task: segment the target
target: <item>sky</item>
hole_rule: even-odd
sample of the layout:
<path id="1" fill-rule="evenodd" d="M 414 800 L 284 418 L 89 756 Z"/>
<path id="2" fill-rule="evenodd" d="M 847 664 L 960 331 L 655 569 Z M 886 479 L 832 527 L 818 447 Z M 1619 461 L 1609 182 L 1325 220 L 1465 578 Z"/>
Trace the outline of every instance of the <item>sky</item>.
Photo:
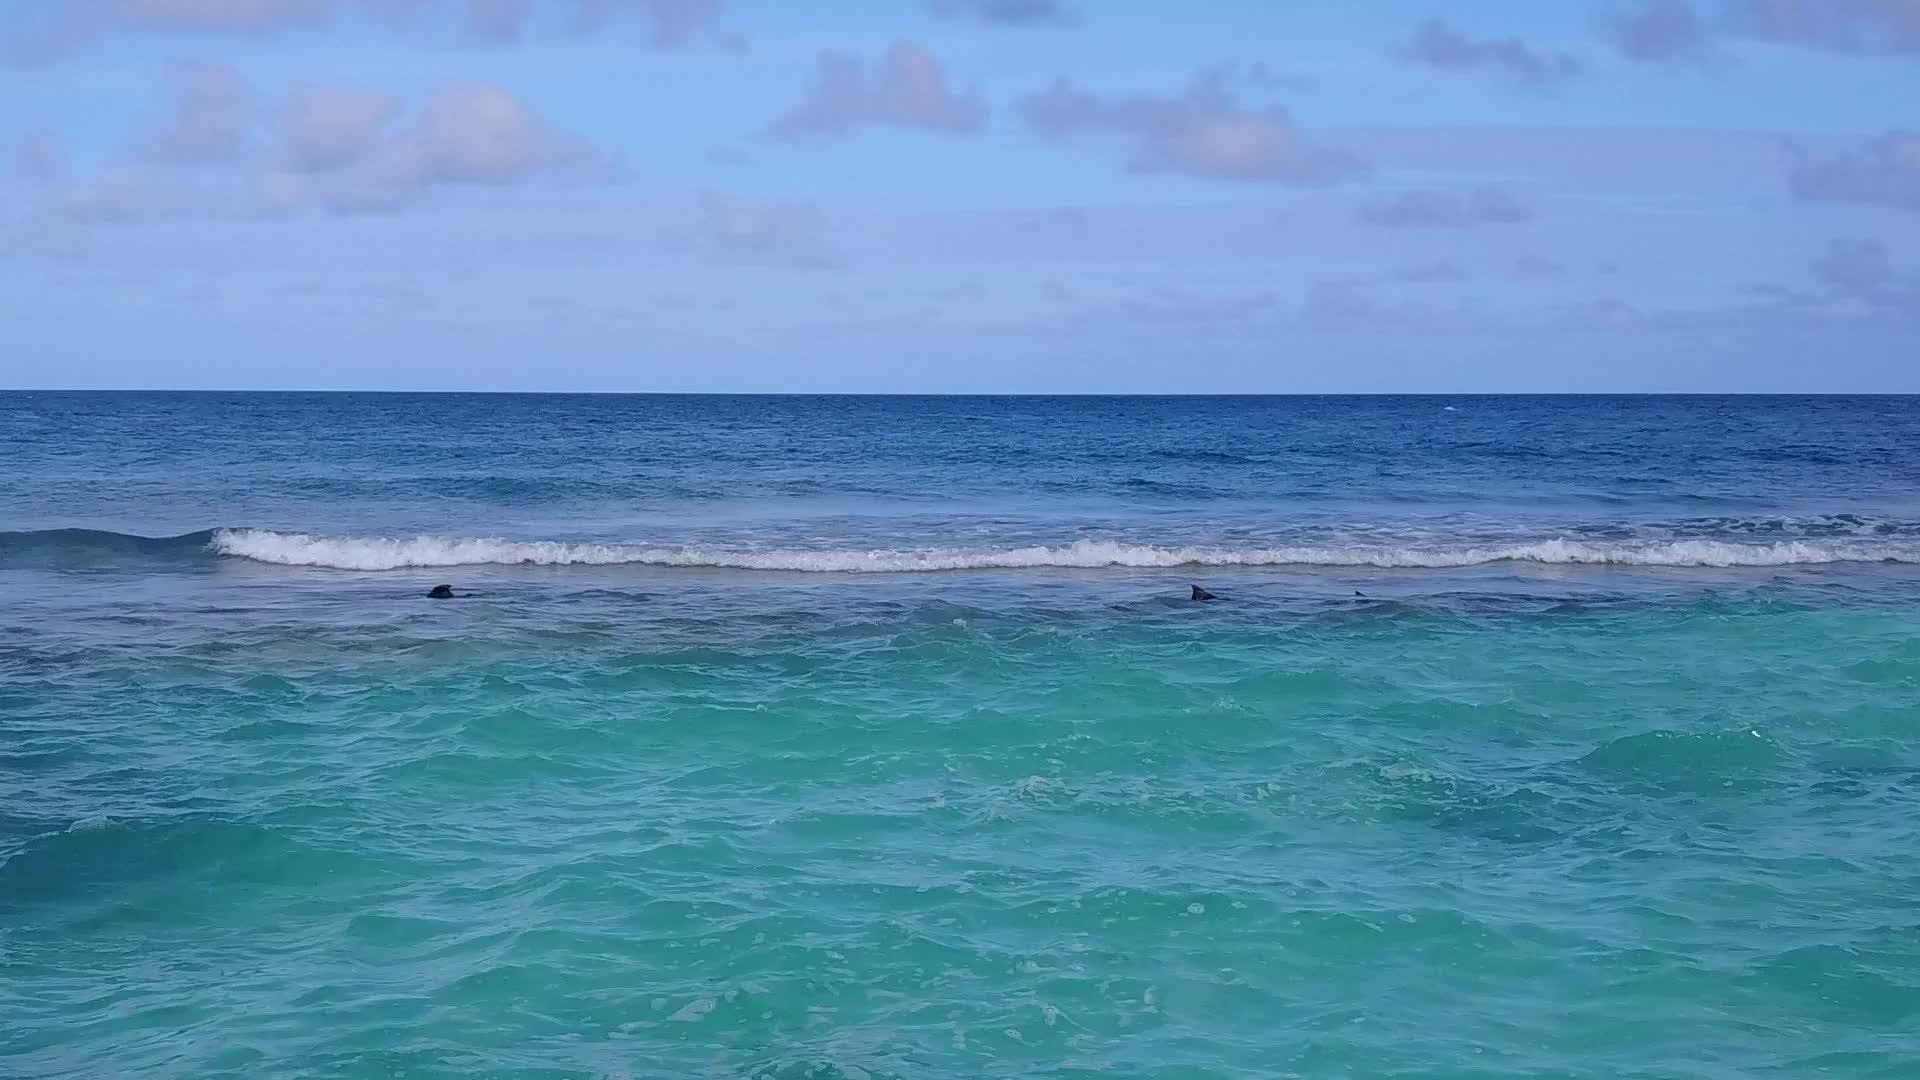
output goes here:
<path id="1" fill-rule="evenodd" d="M 6 0 L 0 7 L 0 387 L 946 393 L 1643 392 L 1920 392 L 1920 0 L 1376 0 L 1341 5 L 1282 0 L 93 0 Z"/>

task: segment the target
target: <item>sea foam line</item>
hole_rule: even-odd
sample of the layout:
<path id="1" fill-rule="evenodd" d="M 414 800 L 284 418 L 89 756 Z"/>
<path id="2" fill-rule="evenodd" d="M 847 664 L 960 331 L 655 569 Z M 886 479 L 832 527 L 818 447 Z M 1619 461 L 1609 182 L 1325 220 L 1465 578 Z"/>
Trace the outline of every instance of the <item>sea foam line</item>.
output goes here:
<path id="1" fill-rule="evenodd" d="M 1509 545 L 1438 547 L 1352 546 L 1291 546 L 1252 548 L 1149 545 L 1102 541 L 991 550 L 950 548 L 903 550 L 746 550 L 449 537 L 333 537 L 250 529 L 216 531 L 208 544 L 216 553 L 272 564 L 367 571 L 476 565 L 638 565 L 836 573 L 903 573 L 975 569 L 1136 567 L 1141 568 L 1291 566 L 1406 568 L 1452 568 L 1507 562 L 1552 564 L 1698 567 L 1765 567 L 1853 562 L 1920 563 L 1920 546 L 1808 542 L 1738 543 L 1700 539 L 1602 544 L 1556 539 Z"/>

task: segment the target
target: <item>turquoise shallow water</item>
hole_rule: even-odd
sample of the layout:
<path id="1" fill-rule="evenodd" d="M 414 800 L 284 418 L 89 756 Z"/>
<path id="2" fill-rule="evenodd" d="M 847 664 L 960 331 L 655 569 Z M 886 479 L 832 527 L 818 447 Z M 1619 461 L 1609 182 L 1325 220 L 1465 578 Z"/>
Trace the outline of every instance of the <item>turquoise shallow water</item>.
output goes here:
<path id="1" fill-rule="evenodd" d="M 1920 568 L 1901 562 L 1710 566 L 1493 561 L 1454 566 L 1064 566 L 852 573 L 590 564 L 357 569 L 280 565 L 187 543 L 16 533 L 0 570 L 0 1074 L 12 1076 L 667 1077 L 1916 1077 L 1920 1052 Z M 1716 544 L 1826 543 L 1854 526 L 1760 506 L 1790 525 L 1713 533 Z M 802 550 L 829 526 L 767 538 L 747 528 L 722 538 L 731 550 Z M 36 528 L 60 526 L 49 491 L 11 488 L 9 506 Z M 1903 540 L 1893 489 L 1865 525 L 1877 545 Z M 202 523 L 303 528 L 325 508 L 308 501 L 277 519 Z M 1260 509 L 1210 501 L 1220 542 Z M 1141 530 L 1168 527 L 1164 500 L 1136 508 Z M 429 603 L 425 586 L 452 578 L 468 598 Z M 1215 605 L 1183 600 L 1194 579 L 1224 594 Z M 1614 508 L 1615 531 L 1652 527 Z"/>

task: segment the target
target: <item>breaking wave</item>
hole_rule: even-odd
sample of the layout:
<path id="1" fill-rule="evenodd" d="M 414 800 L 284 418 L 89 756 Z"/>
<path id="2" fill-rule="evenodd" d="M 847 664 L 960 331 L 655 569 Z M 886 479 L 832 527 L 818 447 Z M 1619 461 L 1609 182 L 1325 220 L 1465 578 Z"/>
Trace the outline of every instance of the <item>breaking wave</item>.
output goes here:
<path id="1" fill-rule="evenodd" d="M 1920 563 L 1920 539 L 1901 536 L 1800 539 L 1547 539 L 1510 543 L 1338 544 L 1258 546 L 1163 545 L 1087 540 L 1065 544 L 1015 547 L 821 548 L 739 548 L 514 540 L 501 538 L 333 536 L 254 529 L 218 529 L 170 537 L 145 537 L 97 530 L 0 531 L 0 565 L 70 568 L 165 564 L 188 567 L 222 557 L 275 565 L 361 571 L 488 565 L 708 567 L 763 571 L 842 573 L 908 573 L 984 569 L 1250 567 L 1452 568 L 1504 563 L 1670 567 L 1780 567 L 1848 563 Z"/>
<path id="2" fill-rule="evenodd" d="M 1739 543 L 1705 539 L 1600 543 L 1557 539 L 1491 546 L 1298 546 L 1252 547 L 1164 546 L 1103 541 L 999 549 L 933 548 L 899 550 L 795 549 L 751 550 L 424 536 L 397 538 L 320 536 L 249 529 L 214 531 L 208 545 L 218 554 L 274 564 L 367 571 L 476 565 L 636 565 L 833 573 L 904 573 L 976 569 L 1136 567 L 1147 568 L 1262 566 L 1417 568 L 1452 568 L 1498 563 L 1699 567 L 1769 567 L 1857 562 L 1920 563 L 1920 544 L 1811 542 Z"/>

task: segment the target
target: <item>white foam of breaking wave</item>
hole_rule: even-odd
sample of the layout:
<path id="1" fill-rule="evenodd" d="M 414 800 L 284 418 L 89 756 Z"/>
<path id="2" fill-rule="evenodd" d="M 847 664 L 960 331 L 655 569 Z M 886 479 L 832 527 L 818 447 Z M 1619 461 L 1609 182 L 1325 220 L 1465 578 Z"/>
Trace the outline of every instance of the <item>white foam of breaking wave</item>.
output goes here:
<path id="1" fill-rule="evenodd" d="M 1291 546 L 1252 548 L 1148 545 L 1102 541 L 1003 549 L 932 548 L 907 550 L 746 550 L 423 536 L 401 538 L 320 536 L 259 530 L 219 530 L 209 543 L 217 553 L 275 564 L 365 571 L 474 565 L 640 565 L 808 572 L 901 573 L 971 569 L 1229 566 L 1297 566 L 1419 568 L 1463 567 L 1501 562 L 1688 567 L 1764 567 L 1851 562 L 1920 562 L 1920 545 L 1851 544 L 1799 541 L 1747 543 L 1702 540 L 1595 543 L 1558 539 L 1510 545 L 1434 547 L 1360 546 Z"/>

